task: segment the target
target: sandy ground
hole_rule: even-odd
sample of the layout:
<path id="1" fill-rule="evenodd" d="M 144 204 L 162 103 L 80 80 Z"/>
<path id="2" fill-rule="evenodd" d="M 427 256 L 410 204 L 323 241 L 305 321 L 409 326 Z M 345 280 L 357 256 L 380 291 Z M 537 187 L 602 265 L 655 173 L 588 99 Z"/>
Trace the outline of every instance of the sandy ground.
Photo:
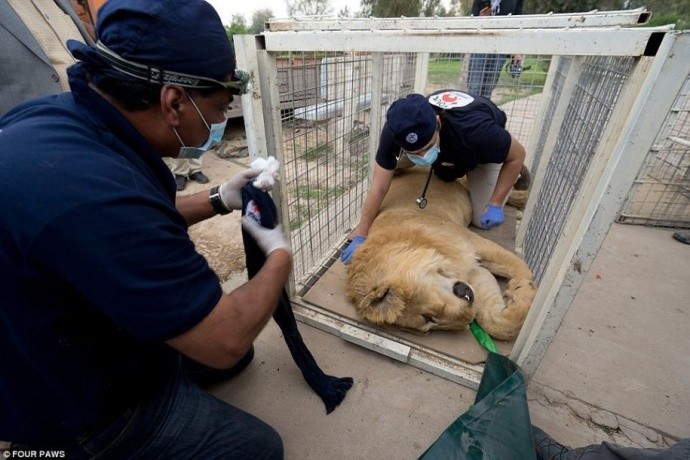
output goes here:
<path id="1" fill-rule="evenodd" d="M 190 227 L 189 233 L 196 246 L 199 253 L 203 255 L 223 282 L 244 271 L 245 265 L 240 226 L 240 212 L 234 212 L 224 216 L 217 216 Z M 210 178 L 210 184 L 199 184 L 190 180 L 180 195 L 190 194 L 210 189 L 213 185 L 219 185 L 249 165 L 250 161 L 247 155 L 243 124 L 241 118 L 229 121 L 223 143 L 217 148 L 207 153 L 202 157 L 203 165 L 202 171 Z"/>

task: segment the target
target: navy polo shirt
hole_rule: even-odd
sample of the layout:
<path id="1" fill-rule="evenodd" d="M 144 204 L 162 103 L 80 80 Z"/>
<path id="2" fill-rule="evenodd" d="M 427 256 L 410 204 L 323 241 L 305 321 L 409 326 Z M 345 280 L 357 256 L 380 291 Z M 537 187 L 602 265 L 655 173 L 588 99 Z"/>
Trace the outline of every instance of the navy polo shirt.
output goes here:
<path id="1" fill-rule="evenodd" d="M 0 439 L 24 443 L 37 443 L 76 437 L 113 416 L 152 392 L 177 367 L 178 353 L 163 343 L 197 325 L 214 307 L 222 296 L 219 280 L 189 239 L 186 222 L 176 209 L 174 179 L 160 157 L 123 116 L 87 86 L 78 65 L 70 69 L 72 92 L 19 105 L 0 120 L 0 243 L 0 419 Z"/>
<path id="2" fill-rule="evenodd" d="M 434 92 L 427 98 L 442 120 L 439 145 L 441 153 L 433 165 L 434 173 L 443 180 L 451 181 L 461 177 L 480 164 L 493 163 L 503 163 L 507 157 L 511 142 L 511 136 L 505 128 L 507 118 L 505 113 L 489 100 L 484 97 L 454 90 L 448 89 Z M 383 126 L 376 158 L 377 164 L 386 170 L 394 170 L 401 149 L 395 142 L 386 125 Z"/>

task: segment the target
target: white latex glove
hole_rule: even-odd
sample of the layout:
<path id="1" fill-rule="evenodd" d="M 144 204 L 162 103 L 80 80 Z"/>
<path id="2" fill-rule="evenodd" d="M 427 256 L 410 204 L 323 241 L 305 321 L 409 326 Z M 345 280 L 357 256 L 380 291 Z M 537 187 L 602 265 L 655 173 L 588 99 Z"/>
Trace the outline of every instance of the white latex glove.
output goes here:
<path id="1" fill-rule="evenodd" d="M 226 208 L 230 210 L 238 210 L 242 208 L 241 188 L 249 181 L 255 178 L 261 173 L 261 169 L 248 169 L 234 175 L 219 187 L 219 194 L 222 201 Z"/>
<path id="2" fill-rule="evenodd" d="M 241 220 L 242 228 L 250 234 L 267 257 L 272 252 L 278 249 L 285 249 L 290 255 L 291 253 L 290 245 L 282 230 L 282 226 L 279 225 L 272 229 L 268 229 L 262 226 L 252 219 L 244 215 Z"/>

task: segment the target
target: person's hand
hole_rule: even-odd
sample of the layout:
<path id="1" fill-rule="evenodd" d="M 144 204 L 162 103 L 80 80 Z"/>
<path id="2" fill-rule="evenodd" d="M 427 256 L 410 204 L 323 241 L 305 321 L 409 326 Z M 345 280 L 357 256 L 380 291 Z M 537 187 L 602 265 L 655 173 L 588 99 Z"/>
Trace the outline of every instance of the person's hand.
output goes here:
<path id="1" fill-rule="evenodd" d="M 482 228 L 487 229 L 503 224 L 505 220 L 504 212 L 502 207 L 489 204 L 486 208 L 480 220 L 480 224 Z"/>
<path id="2" fill-rule="evenodd" d="M 347 247 L 342 251 L 341 256 L 341 260 L 345 265 L 349 264 L 353 256 L 356 249 L 359 245 L 365 241 L 366 237 L 362 236 L 357 236 L 353 238 L 353 239 Z"/>
<path id="3" fill-rule="evenodd" d="M 234 175 L 219 187 L 219 195 L 225 206 L 228 210 L 239 210 L 242 206 L 241 188 L 249 181 L 260 175 L 261 169 L 246 169 Z"/>
<path id="4" fill-rule="evenodd" d="M 253 219 L 244 215 L 241 219 L 242 228 L 249 233 L 263 252 L 267 256 L 274 251 L 280 249 L 285 249 L 290 255 L 291 253 L 290 245 L 282 230 L 282 226 L 279 225 L 272 229 L 265 228 L 259 224 Z"/>

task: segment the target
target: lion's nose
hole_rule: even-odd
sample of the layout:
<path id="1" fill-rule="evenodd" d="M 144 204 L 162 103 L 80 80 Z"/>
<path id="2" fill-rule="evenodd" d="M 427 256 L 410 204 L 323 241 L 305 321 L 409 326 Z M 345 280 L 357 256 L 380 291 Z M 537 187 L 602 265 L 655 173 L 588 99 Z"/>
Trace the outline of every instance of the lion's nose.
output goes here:
<path id="1" fill-rule="evenodd" d="M 469 302 L 473 302 L 474 298 L 474 294 L 471 287 L 465 283 L 461 282 L 456 282 L 453 286 L 453 294 L 459 298 L 466 300 Z"/>

